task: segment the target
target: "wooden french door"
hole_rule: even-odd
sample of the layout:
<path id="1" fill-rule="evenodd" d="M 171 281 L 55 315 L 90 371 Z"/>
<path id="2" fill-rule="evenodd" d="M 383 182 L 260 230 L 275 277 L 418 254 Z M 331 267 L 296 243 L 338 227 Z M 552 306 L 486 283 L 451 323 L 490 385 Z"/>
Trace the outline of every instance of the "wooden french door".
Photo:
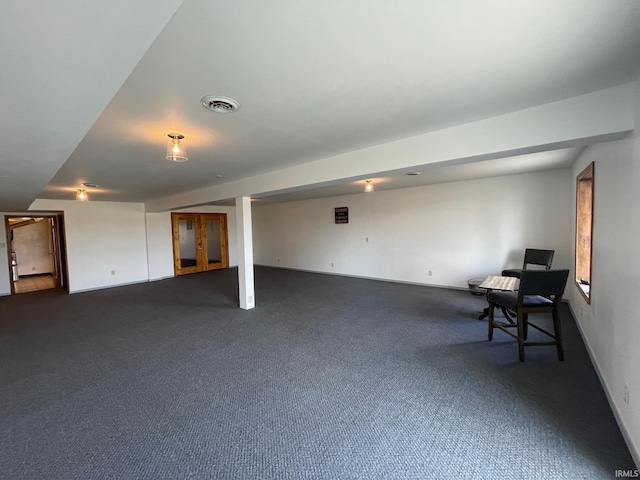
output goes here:
<path id="1" fill-rule="evenodd" d="M 175 275 L 182 275 L 224 268 L 228 268 L 228 243 L 227 220 L 226 214 L 212 213 L 201 214 L 197 213 L 172 213 L 173 246 Z"/>

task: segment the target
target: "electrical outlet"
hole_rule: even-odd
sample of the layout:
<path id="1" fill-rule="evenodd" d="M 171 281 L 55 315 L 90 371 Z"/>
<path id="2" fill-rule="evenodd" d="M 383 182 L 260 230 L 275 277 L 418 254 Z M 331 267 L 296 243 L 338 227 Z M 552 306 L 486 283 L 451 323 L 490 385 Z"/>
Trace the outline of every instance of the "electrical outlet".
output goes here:
<path id="1" fill-rule="evenodd" d="M 629 403 L 629 389 L 627 384 L 625 384 L 624 387 L 623 395 L 623 399 L 624 403 L 628 405 Z"/>
<path id="2" fill-rule="evenodd" d="M 280 258 L 277 258 L 277 263 L 280 263 Z"/>
<path id="3" fill-rule="evenodd" d="M 334 267 L 334 263 L 332 261 L 331 266 L 332 267 Z"/>
<path id="4" fill-rule="evenodd" d="M 111 270 L 111 275 L 115 275 L 115 270 Z"/>
<path id="5" fill-rule="evenodd" d="M 428 276 L 432 276 L 432 272 L 430 269 L 428 272 Z"/>
<path id="6" fill-rule="evenodd" d="M 365 237 L 365 242 L 369 242 L 369 237 Z"/>

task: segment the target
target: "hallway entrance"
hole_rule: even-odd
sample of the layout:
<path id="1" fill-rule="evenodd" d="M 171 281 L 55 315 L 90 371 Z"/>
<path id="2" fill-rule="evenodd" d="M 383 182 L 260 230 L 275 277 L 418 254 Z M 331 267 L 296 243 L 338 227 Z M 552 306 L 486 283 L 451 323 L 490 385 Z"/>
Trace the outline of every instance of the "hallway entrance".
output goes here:
<path id="1" fill-rule="evenodd" d="M 12 294 L 17 294 L 55 288 L 67 288 L 66 265 L 66 256 L 63 229 L 63 214 L 41 215 L 5 216 L 9 259 Z"/>

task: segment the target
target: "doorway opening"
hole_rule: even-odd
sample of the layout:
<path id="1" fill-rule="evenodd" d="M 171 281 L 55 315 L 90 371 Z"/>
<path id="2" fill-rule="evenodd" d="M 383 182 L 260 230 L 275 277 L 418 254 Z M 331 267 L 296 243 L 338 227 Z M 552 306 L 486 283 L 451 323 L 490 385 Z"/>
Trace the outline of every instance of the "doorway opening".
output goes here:
<path id="1" fill-rule="evenodd" d="M 174 213 L 172 215 L 174 270 L 176 276 L 218 269 L 227 268 L 229 263 L 228 254 L 228 244 L 227 215 L 222 213 Z"/>
<path id="2" fill-rule="evenodd" d="M 66 249 L 64 237 L 64 222 L 62 213 L 46 214 L 15 216 L 5 216 L 5 223 L 7 238 L 10 274 L 11 294 L 17 294 L 56 288 L 62 288 L 68 291 L 68 281 L 66 269 Z"/>

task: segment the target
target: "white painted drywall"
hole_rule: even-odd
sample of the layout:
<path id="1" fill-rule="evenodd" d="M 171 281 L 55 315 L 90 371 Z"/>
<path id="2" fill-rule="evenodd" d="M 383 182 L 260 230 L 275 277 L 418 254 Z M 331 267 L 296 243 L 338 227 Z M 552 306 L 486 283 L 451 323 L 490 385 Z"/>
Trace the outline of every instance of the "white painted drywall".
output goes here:
<path id="1" fill-rule="evenodd" d="M 623 430 L 631 446 L 636 462 L 640 465 L 640 316 L 638 308 L 638 289 L 640 282 L 640 200 L 640 134 L 636 129 L 630 136 L 620 141 L 595 145 L 588 148 L 576 163 L 572 169 L 573 201 L 575 206 L 575 178 L 590 162 L 595 161 L 592 283 L 591 304 L 587 304 L 573 283 L 568 284 L 566 294 Z M 640 79 L 637 83 L 638 93 L 636 103 L 636 125 L 640 127 Z M 629 404 L 624 401 L 624 385 L 629 388 Z"/>
<path id="2" fill-rule="evenodd" d="M 147 239 L 148 269 L 149 280 L 159 280 L 174 276 L 173 257 L 172 234 L 171 217 L 169 212 L 163 212 L 161 213 L 148 213 L 145 215 L 146 219 Z"/>
<path id="3" fill-rule="evenodd" d="M 174 276 L 171 219 L 170 212 L 144 214 L 143 204 L 108 202 L 84 202 L 38 199 L 31 205 L 31 211 L 63 211 L 65 216 L 65 227 L 68 256 L 70 292 L 75 292 L 151 280 L 158 280 Z M 229 242 L 229 266 L 237 266 L 237 235 L 235 207 L 201 206 L 183 210 L 196 213 L 227 213 Z M 0 263 L 0 296 L 11 294 L 9 260 Z M 6 234 L 4 220 L 0 224 L 0 245 L 5 244 Z M 6 245 L 0 248 L 1 258 L 8 258 Z M 17 215 L 13 211 L 5 215 Z M 115 275 L 111 275 L 111 270 L 115 270 Z"/>
<path id="4" fill-rule="evenodd" d="M 254 239 L 252 231 L 252 210 L 251 199 L 248 197 L 239 197 L 235 199 L 236 205 L 236 216 L 238 247 L 238 276 L 240 308 L 245 309 L 251 309 L 255 307 L 254 257 L 253 254 L 253 248 Z"/>
<path id="5" fill-rule="evenodd" d="M 139 282 L 148 281 L 147 256 L 145 226 L 144 205 L 140 203 L 92 202 L 81 202 L 62 200 L 48 200 L 38 199 L 31 205 L 30 210 L 49 211 L 64 211 L 69 287 L 71 293 Z"/>
<path id="6" fill-rule="evenodd" d="M 549 150 L 559 148 L 584 145 L 605 139 L 618 138 L 633 128 L 633 107 L 629 104 L 634 92 L 634 84 L 627 84 L 556 102 L 382 144 L 235 181 L 169 196 L 146 203 L 147 211 L 162 211 L 219 200 L 270 192 L 284 192 L 308 185 L 320 186 L 344 183 L 345 179 L 361 179 L 370 176 L 382 177 L 385 172 L 422 170 L 421 166 L 438 163 L 449 165 Z"/>
<path id="7" fill-rule="evenodd" d="M 255 263 L 259 264 L 407 282 L 466 288 L 468 279 L 499 272 L 505 267 L 521 267 L 525 247 L 555 249 L 554 267 L 567 267 L 571 264 L 570 243 L 572 236 L 571 184 L 570 169 L 557 170 L 385 191 L 270 205 L 254 205 L 254 235 Z M 334 207 L 349 207 L 349 224 L 334 224 Z"/>
<path id="8" fill-rule="evenodd" d="M 46 273 L 50 273 L 52 265 L 50 254 L 50 231 L 48 218 L 37 222 L 18 227 L 13 229 L 13 250 L 16 254 L 19 277 Z"/>

